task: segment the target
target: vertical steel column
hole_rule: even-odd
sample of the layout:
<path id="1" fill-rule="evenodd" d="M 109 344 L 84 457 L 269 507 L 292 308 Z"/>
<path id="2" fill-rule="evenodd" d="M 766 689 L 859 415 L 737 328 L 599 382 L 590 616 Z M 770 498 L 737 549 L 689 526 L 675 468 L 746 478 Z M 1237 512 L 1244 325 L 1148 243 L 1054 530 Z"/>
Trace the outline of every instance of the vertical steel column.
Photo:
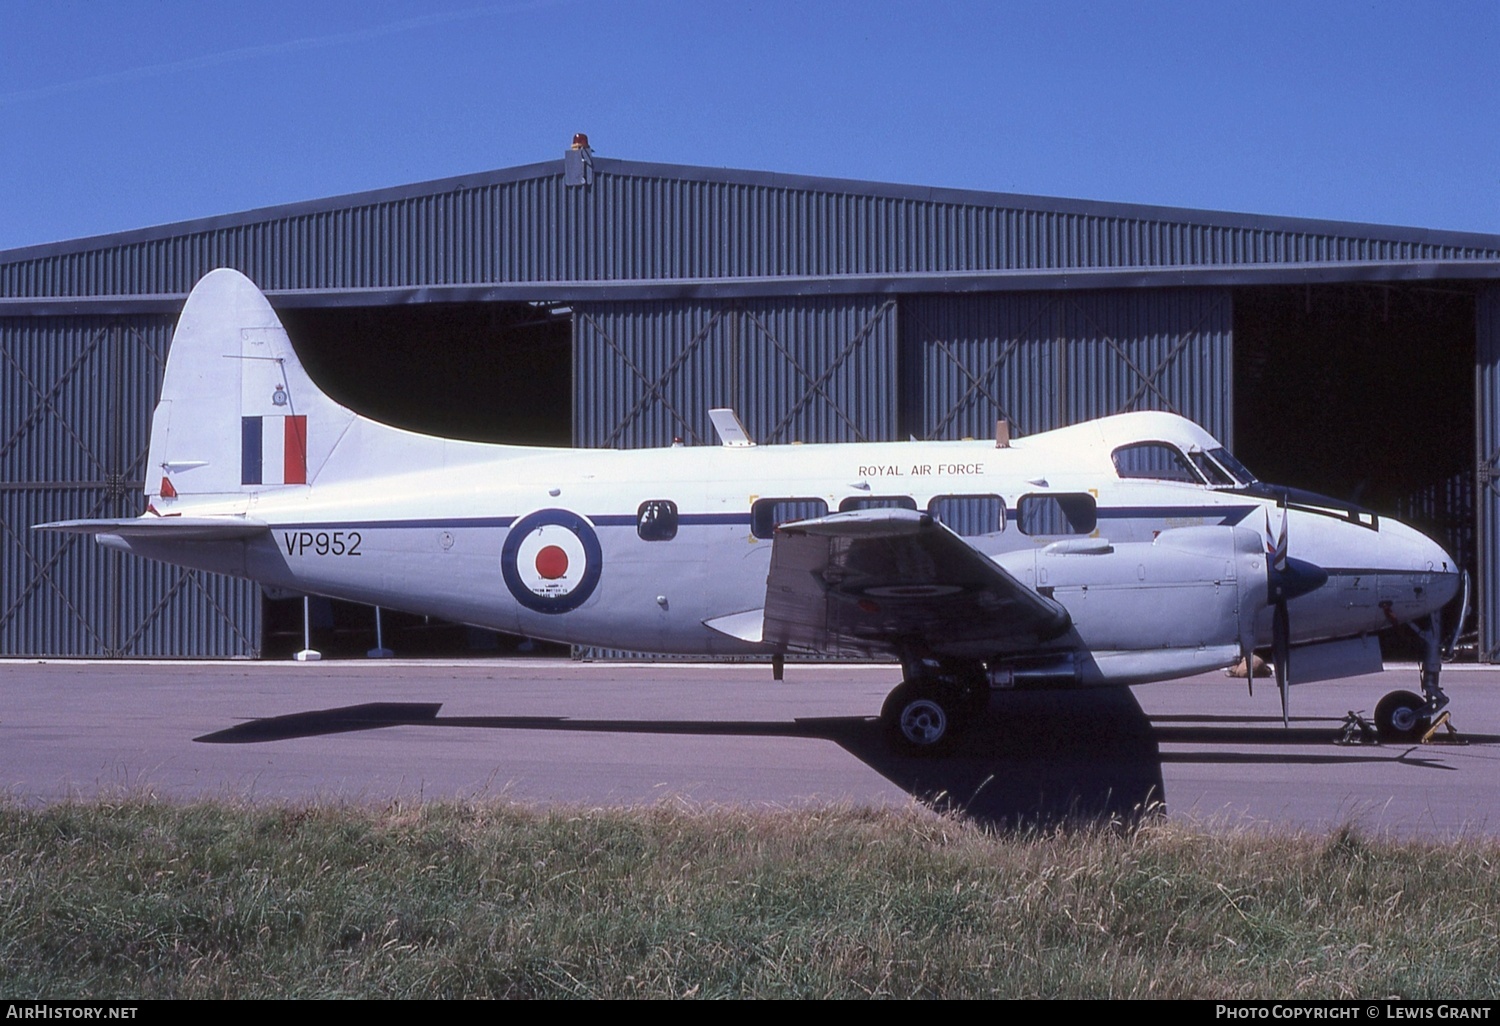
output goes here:
<path id="1" fill-rule="evenodd" d="M 1475 384 L 1476 436 L 1476 517 L 1478 528 L 1477 603 L 1478 657 L 1481 662 L 1500 662 L 1500 545 L 1500 284 L 1484 286 L 1476 298 L 1476 361 Z"/>
<path id="2" fill-rule="evenodd" d="M 110 326 L 107 341 L 108 390 L 105 397 L 109 405 L 109 435 L 105 444 L 105 481 L 108 515 L 114 517 L 130 515 L 123 510 L 124 478 L 123 438 L 125 433 L 124 414 L 128 400 L 121 370 L 122 350 L 122 327 L 117 323 Z M 104 556 L 110 607 L 107 611 L 108 623 L 105 629 L 105 657 L 116 658 L 122 656 L 122 640 L 125 636 L 122 619 L 125 599 L 122 560 L 126 557 L 121 553 L 112 549 Z"/>

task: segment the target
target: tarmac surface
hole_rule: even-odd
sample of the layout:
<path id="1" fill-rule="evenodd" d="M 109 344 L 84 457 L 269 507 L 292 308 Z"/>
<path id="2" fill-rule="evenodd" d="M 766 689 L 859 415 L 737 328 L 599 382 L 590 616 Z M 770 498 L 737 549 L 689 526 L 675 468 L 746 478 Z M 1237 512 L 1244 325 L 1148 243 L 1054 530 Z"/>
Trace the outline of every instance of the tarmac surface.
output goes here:
<path id="1" fill-rule="evenodd" d="M 323 663 L 0 661 L 0 789 L 16 802 L 34 804 L 135 792 L 183 801 L 202 797 L 285 802 L 502 798 L 535 805 L 630 806 L 663 802 L 784 808 L 924 804 L 1003 824 L 1046 822 L 1069 816 L 1126 816 L 1164 802 L 1168 816 L 1226 829 L 1272 826 L 1326 831 L 1347 824 L 1404 837 L 1500 836 L 1500 668 L 1449 666 L 1443 680 L 1463 745 L 1336 745 L 1340 725 L 1349 710 L 1371 711 L 1383 693 L 1416 687 L 1416 668 L 1293 688 L 1291 729 L 1283 728 L 1274 682 L 1231 680 L 1220 673 L 1129 689 L 993 694 L 989 711 L 945 757 L 915 758 L 894 752 L 876 715 L 899 674 L 895 667 L 792 665 L 778 684 L 767 666 L 588 664 L 554 658 L 453 662 L 353 660 Z"/>

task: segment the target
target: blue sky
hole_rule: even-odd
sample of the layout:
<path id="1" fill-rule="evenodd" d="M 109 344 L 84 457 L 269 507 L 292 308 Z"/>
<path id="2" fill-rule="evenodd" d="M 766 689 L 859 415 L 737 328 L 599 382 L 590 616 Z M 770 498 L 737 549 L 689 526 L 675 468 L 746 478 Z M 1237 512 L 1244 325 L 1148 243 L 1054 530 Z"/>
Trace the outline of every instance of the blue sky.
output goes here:
<path id="1" fill-rule="evenodd" d="M 587 131 L 598 155 L 942 186 L 1500 233 L 1500 0 L 1385 0 L 912 3 L 895 2 L 709 3 L 564 0 L 483 4 L 470 0 L 215 3 L 0 0 L 0 249 L 40 243 L 557 158 L 575 131 Z"/>

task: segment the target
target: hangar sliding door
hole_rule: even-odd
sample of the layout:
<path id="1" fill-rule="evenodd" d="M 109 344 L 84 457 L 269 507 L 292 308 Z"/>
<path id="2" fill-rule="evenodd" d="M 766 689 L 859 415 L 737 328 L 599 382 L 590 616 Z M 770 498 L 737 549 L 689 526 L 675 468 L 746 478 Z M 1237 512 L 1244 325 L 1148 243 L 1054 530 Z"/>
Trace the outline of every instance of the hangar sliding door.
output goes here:
<path id="1" fill-rule="evenodd" d="M 581 303 L 574 310 L 574 445 L 590 447 L 633 448 L 670 445 L 677 438 L 688 444 L 718 444 L 707 413 L 713 407 L 734 407 L 753 439 L 760 443 L 872 441 L 894 439 L 896 435 L 896 301 L 890 297 L 842 296 L 759 300 Z"/>
<path id="2" fill-rule="evenodd" d="M 230 578 L 172 567 L 104 549 L 87 536 L 34 532 L 33 524 L 59 520 L 134 516 L 140 513 L 150 421 L 175 316 L 0 318 L 0 655 L 104 657 L 251 656 L 259 649 L 260 599 L 257 586 Z"/>
<path id="3" fill-rule="evenodd" d="M 1113 413 L 1145 409 L 1173 411 L 1197 421 L 1225 443 L 1232 445 L 1232 302 L 1230 292 L 1221 288 L 1111 291 L 1003 293 L 916 296 L 902 299 L 904 432 L 920 438 L 943 439 L 991 436 L 997 419 L 1008 418 L 1019 434 L 1031 434 Z"/>

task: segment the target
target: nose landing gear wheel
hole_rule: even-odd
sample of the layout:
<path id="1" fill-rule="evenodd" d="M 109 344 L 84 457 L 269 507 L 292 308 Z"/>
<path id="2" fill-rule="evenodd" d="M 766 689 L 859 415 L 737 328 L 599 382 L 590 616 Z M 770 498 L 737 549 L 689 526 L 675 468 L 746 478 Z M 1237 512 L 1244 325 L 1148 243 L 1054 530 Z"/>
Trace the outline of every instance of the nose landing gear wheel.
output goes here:
<path id="1" fill-rule="evenodd" d="M 1428 704 L 1424 698 L 1410 691 L 1395 691 L 1384 696 L 1377 705 L 1374 716 L 1378 735 L 1382 741 L 1414 741 L 1420 738 L 1430 725 L 1425 711 Z"/>

